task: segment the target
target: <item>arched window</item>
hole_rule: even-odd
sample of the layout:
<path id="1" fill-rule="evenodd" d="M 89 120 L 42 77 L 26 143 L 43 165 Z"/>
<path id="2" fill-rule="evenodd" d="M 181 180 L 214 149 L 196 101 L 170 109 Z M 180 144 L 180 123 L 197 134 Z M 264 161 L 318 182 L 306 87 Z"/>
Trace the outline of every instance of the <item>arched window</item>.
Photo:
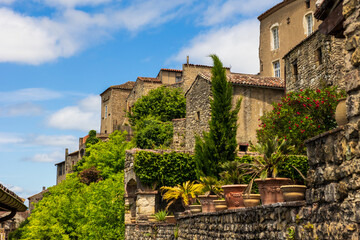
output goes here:
<path id="1" fill-rule="evenodd" d="M 272 44 L 273 50 L 275 50 L 279 48 L 279 27 L 277 26 L 275 26 L 271 28 L 272 40 Z"/>
<path id="2" fill-rule="evenodd" d="M 305 14 L 306 28 L 307 36 L 311 35 L 313 32 L 313 15 L 314 14 L 310 13 L 306 15 Z"/>

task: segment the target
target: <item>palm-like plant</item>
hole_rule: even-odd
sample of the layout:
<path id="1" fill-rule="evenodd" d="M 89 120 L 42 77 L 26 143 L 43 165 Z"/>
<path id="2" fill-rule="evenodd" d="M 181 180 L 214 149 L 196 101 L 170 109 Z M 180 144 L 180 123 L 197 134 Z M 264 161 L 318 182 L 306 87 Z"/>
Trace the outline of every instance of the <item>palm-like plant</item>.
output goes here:
<path id="1" fill-rule="evenodd" d="M 219 182 L 216 178 L 209 176 L 205 177 L 200 177 L 200 181 L 199 181 L 203 186 L 203 187 L 202 191 L 205 196 L 213 195 L 222 196 L 222 193 L 223 191 Z"/>
<path id="2" fill-rule="evenodd" d="M 255 145 L 252 145 L 250 149 L 263 155 L 254 159 L 252 163 L 247 164 L 247 163 L 242 164 L 243 168 L 247 169 L 246 174 L 252 174 L 252 179 L 249 184 L 249 186 L 246 192 L 250 192 L 252 187 L 253 181 L 256 176 L 258 176 L 262 179 L 269 177 L 277 178 L 277 176 L 279 167 L 283 162 L 287 155 L 291 153 L 295 150 L 294 146 L 289 145 L 285 139 L 281 141 L 276 137 L 272 139 L 268 139 L 265 143 L 259 143 Z"/>
<path id="3" fill-rule="evenodd" d="M 230 184 L 240 184 L 244 182 L 244 178 L 242 166 L 244 165 L 240 162 L 235 160 L 236 161 L 229 161 L 222 164 L 221 165 L 222 170 L 223 168 L 223 172 L 220 173 L 220 176 L 222 180 L 225 185 Z"/>
<path id="4" fill-rule="evenodd" d="M 176 186 L 172 187 L 170 187 L 164 186 L 159 189 L 162 191 L 166 191 L 163 195 L 163 199 L 169 201 L 166 208 L 167 210 L 177 199 L 181 198 L 184 205 L 184 207 L 189 205 L 190 201 L 190 197 L 191 198 L 195 199 L 197 195 L 201 193 L 203 189 L 203 185 L 198 183 L 195 183 L 195 181 L 189 182 L 191 181 L 187 181 L 185 182 Z"/>

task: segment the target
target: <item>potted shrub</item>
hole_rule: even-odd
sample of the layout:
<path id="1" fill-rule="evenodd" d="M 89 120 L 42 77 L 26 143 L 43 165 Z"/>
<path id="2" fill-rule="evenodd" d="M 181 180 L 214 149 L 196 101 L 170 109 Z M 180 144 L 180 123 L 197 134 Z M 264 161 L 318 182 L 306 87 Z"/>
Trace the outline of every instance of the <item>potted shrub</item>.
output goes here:
<path id="1" fill-rule="evenodd" d="M 293 166 L 290 167 L 293 168 L 297 171 L 297 172 L 300 177 L 301 175 L 302 181 L 303 182 L 299 183 L 298 180 L 299 179 L 292 178 L 295 184 L 293 185 L 285 185 L 280 187 L 281 191 L 282 191 L 283 197 L 285 202 L 296 201 L 301 201 L 305 200 L 305 196 L 306 186 L 302 184 L 301 183 L 303 183 L 304 183 L 306 179 L 305 177 L 297 167 Z M 297 157 L 299 156 L 295 156 L 293 157 Z"/>
<path id="2" fill-rule="evenodd" d="M 243 165 L 248 166 L 248 170 L 247 174 L 252 174 L 252 179 L 246 192 L 247 194 L 251 192 L 252 185 L 254 180 L 258 184 L 262 205 L 271 204 L 284 201 L 283 196 L 280 189 L 281 186 L 291 184 L 291 178 L 277 178 L 279 167 L 283 162 L 287 154 L 291 152 L 295 148 L 287 143 L 285 139 L 280 141 L 276 136 L 274 139 L 268 139 L 265 143 L 253 145 L 251 146 L 251 150 L 255 151 L 261 154 L 261 157 L 255 157 L 253 161 L 249 164 L 245 164 Z M 254 179 L 257 175 L 261 179 Z"/>
<path id="3" fill-rule="evenodd" d="M 224 192 L 224 196 L 228 209 L 233 209 L 245 207 L 243 201 L 243 191 L 247 188 L 247 184 L 240 184 L 244 181 L 244 176 L 242 170 L 242 162 L 236 161 L 231 161 L 223 163 L 221 166 L 224 171 L 220 173 L 221 179 L 224 184 L 225 185 L 221 186 Z"/>
<path id="4" fill-rule="evenodd" d="M 203 185 L 198 183 L 188 181 L 173 187 L 170 187 L 164 186 L 159 189 L 162 191 L 162 195 L 163 199 L 167 200 L 168 202 L 166 209 L 168 209 L 170 205 L 172 205 L 177 199 L 181 198 L 183 206 L 185 210 L 189 210 L 189 205 L 195 200 L 197 195 L 201 193 L 203 188 Z"/>
<path id="5" fill-rule="evenodd" d="M 161 210 L 157 212 L 153 215 L 154 220 L 157 221 L 162 222 L 166 221 L 166 216 L 168 216 L 168 212 L 165 210 Z M 149 218 L 149 221 L 152 221 L 152 218 Z"/>
<path id="6" fill-rule="evenodd" d="M 202 212 L 214 212 L 216 211 L 214 201 L 215 200 L 222 196 L 222 190 L 218 181 L 216 178 L 209 176 L 207 177 L 200 177 L 200 181 L 199 181 L 203 186 L 203 195 L 199 195 L 198 198 L 201 204 L 202 208 Z"/>

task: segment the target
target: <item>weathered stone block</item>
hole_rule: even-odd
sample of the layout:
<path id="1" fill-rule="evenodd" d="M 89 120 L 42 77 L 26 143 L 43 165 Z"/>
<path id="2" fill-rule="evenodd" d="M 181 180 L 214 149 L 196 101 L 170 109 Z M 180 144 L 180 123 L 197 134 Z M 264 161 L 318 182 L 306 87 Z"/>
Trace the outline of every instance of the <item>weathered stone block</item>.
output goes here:
<path id="1" fill-rule="evenodd" d="M 350 14 L 352 14 L 355 10 L 357 6 L 358 2 L 357 0 L 346 0 L 348 1 L 344 1 L 343 6 L 343 14 L 345 18 L 348 18 Z"/>

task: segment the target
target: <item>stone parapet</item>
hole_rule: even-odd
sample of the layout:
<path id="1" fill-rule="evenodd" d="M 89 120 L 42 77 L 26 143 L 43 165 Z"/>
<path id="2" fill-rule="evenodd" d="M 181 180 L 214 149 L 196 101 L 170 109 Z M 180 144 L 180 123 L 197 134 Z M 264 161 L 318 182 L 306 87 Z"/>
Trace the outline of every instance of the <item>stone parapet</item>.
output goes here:
<path id="1" fill-rule="evenodd" d="M 134 224 L 126 224 L 125 227 L 125 239 L 128 240 L 155 240 L 153 239 L 160 240 L 171 240 L 176 239 L 175 236 L 177 227 L 173 224 L 165 223 L 138 223 Z"/>

